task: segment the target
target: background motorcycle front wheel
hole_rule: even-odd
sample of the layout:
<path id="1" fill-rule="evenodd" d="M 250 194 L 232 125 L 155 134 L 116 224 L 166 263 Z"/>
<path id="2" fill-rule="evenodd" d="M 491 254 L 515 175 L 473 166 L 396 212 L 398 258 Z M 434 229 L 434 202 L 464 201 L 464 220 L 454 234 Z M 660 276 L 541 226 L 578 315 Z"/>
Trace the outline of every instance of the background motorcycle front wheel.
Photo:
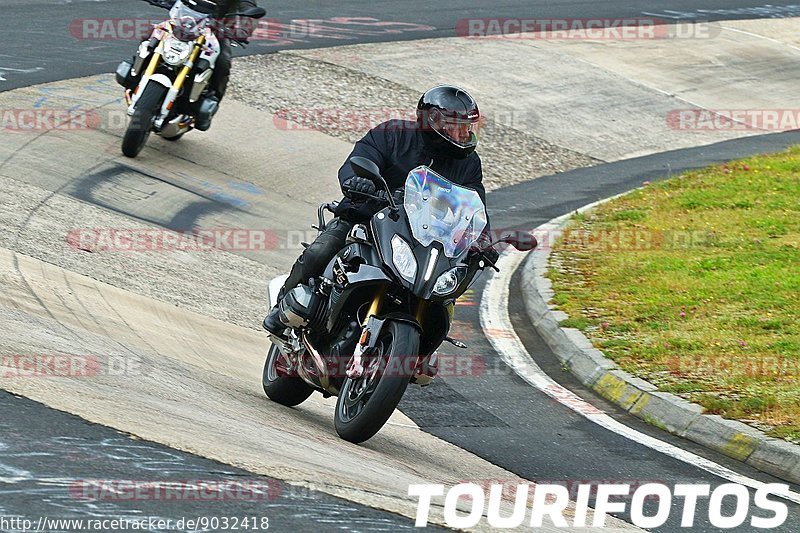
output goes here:
<path id="1" fill-rule="evenodd" d="M 142 150 L 150 134 L 155 116 L 160 108 L 167 93 L 167 88 L 157 83 L 148 83 L 137 103 L 129 124 L 122 141 L 122 151 L 125 156 L 132 158 L 136 157 Z"/>
<path id="2" fill-rule="evenodd" d="M 338 396 L 335 414 L 335 428 L 340 437 L 350 442 L 357 443 L 364 442 L 376 434 L 387 421 L 400 401 L 409 383 L 419 348 L 419 333 L 416 328 L 409 324 L 391 321 L 386 324 L 376 344 L 376 353 L 365 360 L 368 371 L 364 377 L 354 380 L 346 378 Z M 370 371 L 370 365 L 379 365 Z"/>
<path id="3" fill-rule="evenodd" d="M 277 347 L 273 344 L 268 353 L 265 363 L 262 376 L 262 385 L 267 396 L 273 401 L 289 407 L 298 405 L 304 401 L 313 393 L 314 389 L 299 377 L 294 376 L 288 367 L 288 363 Z"/>

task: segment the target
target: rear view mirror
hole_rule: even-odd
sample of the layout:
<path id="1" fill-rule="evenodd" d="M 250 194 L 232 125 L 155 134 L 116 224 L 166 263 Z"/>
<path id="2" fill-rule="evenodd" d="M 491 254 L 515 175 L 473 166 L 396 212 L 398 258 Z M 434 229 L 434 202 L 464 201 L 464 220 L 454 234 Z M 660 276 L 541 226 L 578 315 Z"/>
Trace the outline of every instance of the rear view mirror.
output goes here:
<path id="1" fill-rule="evenodd" d="M 353 170 L 358 177 L 368 179 L 373 182 L 376 188 L 386 191 L 389 204 L 395 210 L 397 205 L 385 180 L 380 174 L 380 170 L 376 163 L 366 158 L 358 156 L 353 156 L 349 161 Z"/>
<path id="2" fill-rule="evenodd" d="M 533 250 L 538 246 L 538 242 L 535 236 L 529 232 L 517 232 L 514 234 L 509 235 L 504 238 L 503 242 L 510 244 L 519 251 L 524 252 Z"/>
<path id="3" fill-rule="evenodd" d="M 489 246 L 500 243 L 506 243 L 511 245 L 519 251 L 524 252 L 533 250 L 538 246 L 538 242 L 533 233 L 525 231 L 516 231 L 502 237 L 491 245 Z"/>
<path id="4" fill-rule="evenodd" d="M 259 19 L 266 15 L 266 10 L 262 7 L 252 7 L 240 13 L 241 15 L 248 18 Z"/>
<path id="5" fill-rule="evenodd" d="M 349 161 L 354 171 L 357 176 L 371 180 L 377 185 L 383 186 L 384 181 L 380 174 L 380 170 L 376 163 L 366 158 L 358 156 L 354 156 Z"/>

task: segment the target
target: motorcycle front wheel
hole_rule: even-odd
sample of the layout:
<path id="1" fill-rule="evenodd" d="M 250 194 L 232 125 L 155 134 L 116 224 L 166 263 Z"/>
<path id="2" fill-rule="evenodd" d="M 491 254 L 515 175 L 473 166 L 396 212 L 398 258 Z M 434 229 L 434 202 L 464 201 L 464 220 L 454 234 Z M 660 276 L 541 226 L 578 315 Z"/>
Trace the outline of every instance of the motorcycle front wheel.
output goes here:
<path id="1" fill-rule="evenodd" d="M 148 83 L 138 101 L 122 141 L 122 153 L 129 158 L 135 158 L 142 150 L 151 132 L 155 116 L 160 108 L 167 93 L 167 88 L 157 83 Z"/>
<path id="2" fill-rule="evenodd" d="M 269 399 L 280 404 L 291 407 L 298 405 L 303 402 L 313 393 L 314 389 L 300 378 L 293 375 L 289 362 L 274 343 L 268 353 L 262 375 L 262 386 Z"/>
<path id="3" fill-rule="evenodd" d="M 376 434 L 387 421 L 400 401 L 410 381 L 419 348 L 419 331 L 408 323 L 389 321 L 383 328 L 376 344 L 376 352 L 364 359 L 365 373 L 361 378 L 355 379 L 346 378 L 338 396 L 335 414 L 335 428 L 339 436 L 344 440 L 355 443 L 364 442 Z"/>

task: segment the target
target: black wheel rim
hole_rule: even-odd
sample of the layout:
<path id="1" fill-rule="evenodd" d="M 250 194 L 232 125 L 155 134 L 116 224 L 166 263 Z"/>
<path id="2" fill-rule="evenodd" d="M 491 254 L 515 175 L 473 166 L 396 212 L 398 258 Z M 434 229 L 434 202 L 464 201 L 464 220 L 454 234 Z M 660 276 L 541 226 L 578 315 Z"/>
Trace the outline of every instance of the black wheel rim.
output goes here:
<path id="1" fill-rule="evenodd" d="M 355 419 L 363 411 L 376 389 L 378 384 L 383 376 L 383 372 L 388 361 L 387 348 L 391 346 L 392 336 L 387 333 L 378 340 L 373 354 L 364 358 L 365 373 L 362 377 L 354 380 L 347 377 L 340 393 L 339 418 L 344 422 L 349 422 Z"/>

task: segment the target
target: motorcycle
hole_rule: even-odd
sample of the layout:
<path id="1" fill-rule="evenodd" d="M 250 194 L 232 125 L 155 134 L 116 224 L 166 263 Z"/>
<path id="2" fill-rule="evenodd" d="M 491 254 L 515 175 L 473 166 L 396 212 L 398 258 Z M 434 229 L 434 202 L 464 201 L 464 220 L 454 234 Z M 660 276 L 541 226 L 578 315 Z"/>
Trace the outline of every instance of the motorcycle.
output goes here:
<path id="1" fill-rule="evenodd" d="M 122 140 L 122 151 L 125 156 L 133 158 L 141 152 L 152 131 L 168 141 L 177 141 L 195 126 L 198 115 L 213 116 L 218 106 L 216 101 L 203 98 L 214 71 L 215 64 L 220 54 L 220 44 L 214 30 L 229 39 L 233 46 L 245 46 L 247 41 L 235 25 L 220 24 L 213 17 L 213 6 L 203 7 L 203 3 L 195 2 L 195 9 L 178 0 L 170 8 L 169 19 L 155 26 L 149 38 L 141 43 L 133 61 L 122 61 L 116 71 L 116 81 L 124 87 L 127 112 L 131 119 Z M 267 14 L 263 8 L 251 8 L 243 12 L 226 15 L 225 21 L 235 21 L 241 17 L 257 20 Z M 147 0 L 151 4 L 167 8 L 170 0 Z"/>
<path id="2" fill-rule="evenodd" d="M 524 252 L 534 249 L 537 243 L 532 234 L 508 235 L 483 247 L 477 244 L 488 223 L 485 207 L 477 191 L 453 183 L 424 165 L 414 169 L 407 175 L 400 206 L 373 161 L 357 156 L 349 161 L 357 176 L 369 179 L 387 196 L 366 195 L 389 204 L 373 216 L 369 224 L 354 224 L 343 247 L 329 263 L 323 275 L 289 291 L 279 304 L 280 315 L 287 326 L 284 339 L 270 334 L 272 344 L 265 361 L 262 377 L 263 390 L 271 400 L 289 407 L 301 404 L 316 390 L 325 397 L 336 396 L 335 430 L 342 439 L 355 443 L 366 441 L 380 430 L 397 406 L 410 383 L 427 387 L 438 373 L 437 348 L 445 341 L 463 349 L 467 346 L 449 336 L 455 301 L 471 286 L 486 267 L 497 268 L 483 252 L 503 241 Z M 278 292 L 287 275 L 272 280 L 268 289 L 271 305 L 276 305 Z M 325 228 L 325 210 L 333 212 L 336 204 L 322 204 L 318 210 L 319 232 Z"/>

